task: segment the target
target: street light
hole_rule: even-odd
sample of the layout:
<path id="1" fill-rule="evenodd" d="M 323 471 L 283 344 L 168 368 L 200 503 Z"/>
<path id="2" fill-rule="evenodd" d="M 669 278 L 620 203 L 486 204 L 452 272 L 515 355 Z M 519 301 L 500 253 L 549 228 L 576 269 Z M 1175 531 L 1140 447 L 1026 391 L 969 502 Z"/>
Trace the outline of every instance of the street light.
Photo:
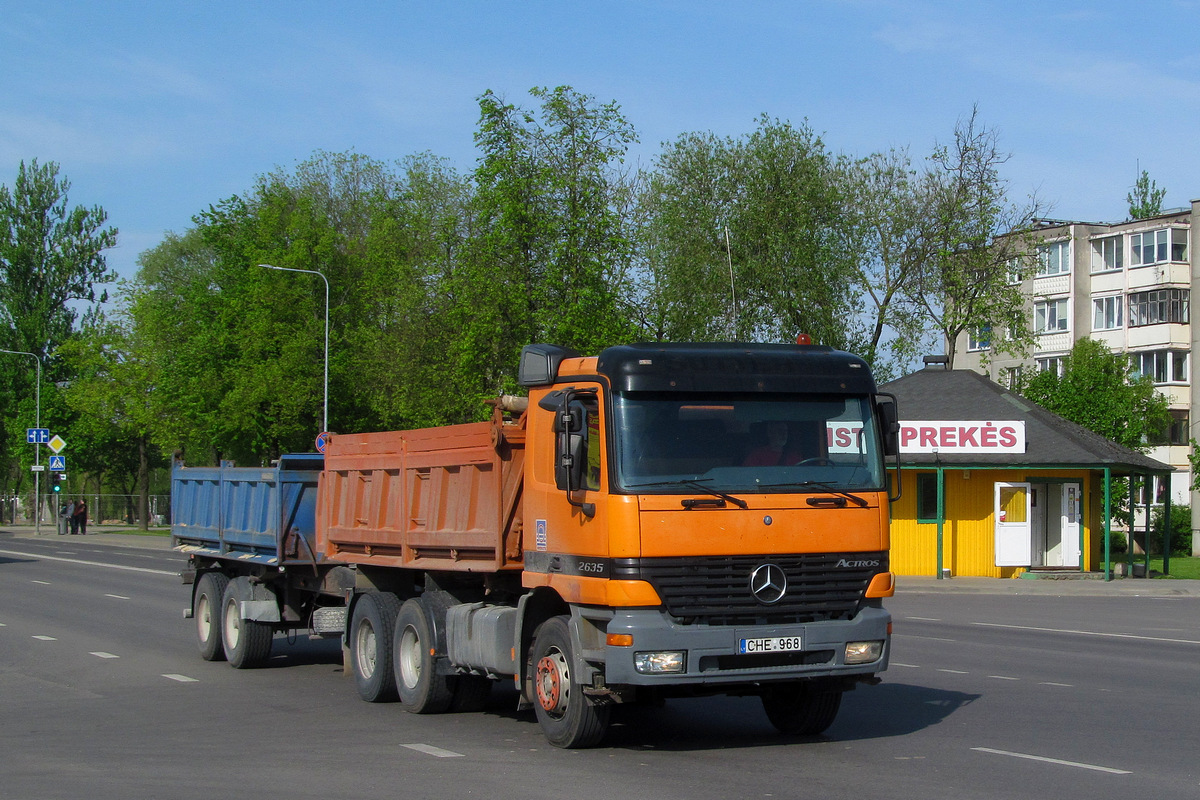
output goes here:
<path id="1" fill-rule="evenodd" d="M 0 353 L 31 356 L 34 360 L 37 368 L 36 374 L 35 399 L 35 427 L 40 429 L 40 395 L 41 373 L 41 360 L 36 354 L 23 351 L 15 351 L 0 349 Z M 35 534 L 40 536 L 40 470 L 35 470 Z M 40 467 L 40 443 L 35 448 L 35 465 Z"/>
<path id="2" fill-rule="evenodd" d="M 329 356 L 329 295 L 330 289 L 328 280 L 320 271 L 281 267 L 268 264 L 259 264 L 259 267 L 276 270 L 313 274 L 321 277 L 325 285 L 325 305 L 324 356 L 324 399 L 322 432 L 328 431 L 328 378 Z"/>

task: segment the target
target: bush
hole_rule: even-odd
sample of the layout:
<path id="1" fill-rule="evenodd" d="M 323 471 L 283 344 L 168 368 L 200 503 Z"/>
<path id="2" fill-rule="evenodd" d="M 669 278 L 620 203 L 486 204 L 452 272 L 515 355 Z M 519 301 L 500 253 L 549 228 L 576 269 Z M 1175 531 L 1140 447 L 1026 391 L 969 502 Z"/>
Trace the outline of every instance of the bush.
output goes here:
<path id="1" fill-rule="evenodd" d="M 1192 550 L 1191 512 L 1189 506 L 1183 505 L 1173 505 L 1171 509 L 1171 533 L 1170 540 L 1172 555 L 1190 555 Z M 1151 527 L 1149 535 L 1149 548 L 1151 553 L 1160 555 L 1163 551 L 1164 513 L 1162 506 L 1153 509 L 1151 515 Z"/>

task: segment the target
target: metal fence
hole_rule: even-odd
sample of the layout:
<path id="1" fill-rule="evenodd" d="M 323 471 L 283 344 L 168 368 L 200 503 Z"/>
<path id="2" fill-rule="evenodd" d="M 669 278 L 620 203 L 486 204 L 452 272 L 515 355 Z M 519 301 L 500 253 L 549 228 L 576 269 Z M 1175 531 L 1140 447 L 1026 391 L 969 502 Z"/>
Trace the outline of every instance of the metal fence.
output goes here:
<path id="1" fill-rule="evenodd" d="M 47 494 L 42 496 L 41 524 L 54 525 L 62 515 L 67 505 L 82 497 L 87 504 L 89 524 L 124 525 L 131 527 L 140 527 L 141 522 L 138 512 L 139 496 L 122 494 L 91 494 L 60 496 Z M 0 523 L 5 521 L 15 524 L 34 524 L 34 509 L 33 498 L 29 495 L 3 497 L 0 512 Z M 150 495 L 149 500 L 148 526 L 168 525 L 170 521 L 170 495 Z"/>

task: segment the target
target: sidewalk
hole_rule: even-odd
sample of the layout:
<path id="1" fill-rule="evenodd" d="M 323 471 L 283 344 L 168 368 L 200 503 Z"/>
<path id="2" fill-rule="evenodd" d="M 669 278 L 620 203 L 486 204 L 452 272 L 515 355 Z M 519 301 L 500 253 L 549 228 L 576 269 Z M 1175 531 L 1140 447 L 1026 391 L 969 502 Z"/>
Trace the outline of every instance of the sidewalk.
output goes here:
<path id="1" fill-rule="evenodd" d="M 41 541 L 50 541 L 57 540 L 64 543 L 79 541 L 91 544 L 106 544 L 148 549 L 171 550 L 170 528 L 155 528 L 147 533 L 129 533 L 131 526 L 89 525 L 87 536 L 58 535 L 55 520 L 42 523 L 40 535 L 33 525 L 0 525 L 0 546 L 6 541 L 17 539 L 35 539 Z"/>

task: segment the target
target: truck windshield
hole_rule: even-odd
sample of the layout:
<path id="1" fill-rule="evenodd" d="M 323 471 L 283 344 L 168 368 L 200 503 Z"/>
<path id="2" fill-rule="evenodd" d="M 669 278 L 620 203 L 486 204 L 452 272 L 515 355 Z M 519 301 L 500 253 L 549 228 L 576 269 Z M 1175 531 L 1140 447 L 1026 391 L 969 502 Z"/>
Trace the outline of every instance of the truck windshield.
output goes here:
<path id="1" fill-rule="evenodd" d="M 733 394 L 718 396 L 708 394 L 629 392 L 614 395 L 616 485 L 620 490 L 635 492 L 654 486 L 654 493 L 695 493 L 699 481 L 707 492 L 810 492 L 879 491 L 884 485 L 884 468 L 869 397 L 836 395 Z"/>

